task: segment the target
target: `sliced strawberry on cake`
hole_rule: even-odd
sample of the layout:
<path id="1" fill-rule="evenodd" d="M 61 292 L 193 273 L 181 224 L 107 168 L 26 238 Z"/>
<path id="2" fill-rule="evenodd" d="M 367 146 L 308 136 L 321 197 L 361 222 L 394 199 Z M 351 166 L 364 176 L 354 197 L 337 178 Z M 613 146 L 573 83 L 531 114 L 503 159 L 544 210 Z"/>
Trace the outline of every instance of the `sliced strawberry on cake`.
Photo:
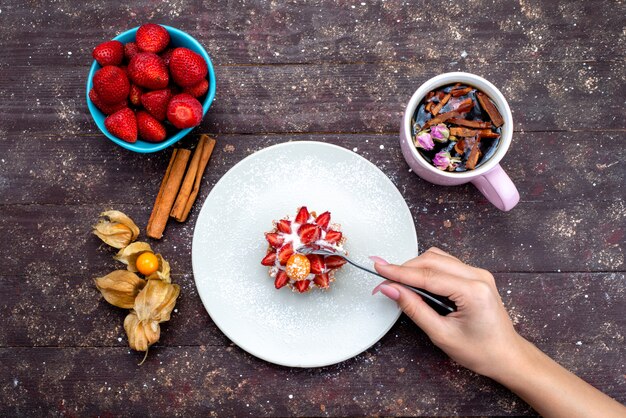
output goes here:
<path id="1" fill-rule="evenodd" d="M 274 222 L 274 228 L 264 235 L 268 244 L 268 251 L 260 264 L 269 267 L 269 274 L 274 280 L 275 288 L 289 287 L 295 292 L 303 293 L 315 288 L 328 289 L 335 278 L 335 273 L 345 264 L 345 260 L 338 256 L 324 256 L 313 254 L 305 255 L 298 253 L 298 249 L 304 245 L 314 245 L 332 249 L 339 253 L 346 253 L 342 246 L 346 240 L 341 231 L 340 225 L 331 223 L 331 213 L 327 211 L 318 216 L 315 212 L 309 212 L 308 208 L 304 206 L 298 209 L 294 217 L 288 216 Z"/>

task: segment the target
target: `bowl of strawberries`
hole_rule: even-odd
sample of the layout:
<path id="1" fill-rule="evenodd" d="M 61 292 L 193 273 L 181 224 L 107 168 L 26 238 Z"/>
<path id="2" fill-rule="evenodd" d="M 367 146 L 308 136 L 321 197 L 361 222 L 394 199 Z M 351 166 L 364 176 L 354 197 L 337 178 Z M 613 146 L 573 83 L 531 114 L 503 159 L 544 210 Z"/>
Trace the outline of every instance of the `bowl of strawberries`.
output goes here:
<path id="1" fill-rule="evenodd" d="M 213 66 L 205 49 L 189 34 L 172 27 L 148 23 L 120 34 L 111 41 L 104 42 L 95 47 L 92 54 L 94 58 L 87 80 L 87 103 L 91 114 L 101 132 L 115 143 L 134 152 L 147 153 L 159 151 L 175 143 L 200 124 L 214 99 L 216 86 Z"/>

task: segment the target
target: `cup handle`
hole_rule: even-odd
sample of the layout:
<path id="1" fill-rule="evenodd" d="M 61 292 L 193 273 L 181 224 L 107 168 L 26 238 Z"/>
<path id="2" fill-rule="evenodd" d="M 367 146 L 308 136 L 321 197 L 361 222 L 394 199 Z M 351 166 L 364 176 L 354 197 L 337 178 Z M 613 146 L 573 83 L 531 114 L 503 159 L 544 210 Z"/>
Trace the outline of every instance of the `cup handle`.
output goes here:
<path id="1" fill-rule="evenodd" d="M 472 180 L 472 182 L 485 197 L 500 210 L 504 211 L 508 211 L 514 207 L 519 201 L 520 196 L 516 187 L 499 164 L 483 175 Z"/>

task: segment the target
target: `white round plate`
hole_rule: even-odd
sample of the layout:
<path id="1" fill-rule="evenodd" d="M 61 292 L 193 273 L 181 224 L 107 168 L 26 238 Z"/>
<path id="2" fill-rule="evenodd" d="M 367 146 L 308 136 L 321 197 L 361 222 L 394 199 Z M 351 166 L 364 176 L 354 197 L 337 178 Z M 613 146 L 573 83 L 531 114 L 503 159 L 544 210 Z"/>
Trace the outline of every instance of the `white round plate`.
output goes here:
<path id="1" fill-rule="evenodd" d="M 345 248 L 356 261 L 371 266 L 370 255 L 377 255 L 399 263 L 417 255 L 417 239 L 412 216 L 402 196 L 385 174 L 364 158 L 344 148 L 320 142 L 289 142 L 266 148 L 240 161 L 217 182 L 204 203 L 195 226 L 192 251 L 193 271 L 198 292 L 206 309 L 215 323 L 227 337 L 244 350 L 269 362 L 290 367 L 321 367 L 341 362 L 366 350 L 384 336 L 401 314 L 396 303 L 379 294 L 372 297 L 371 291 L 382 280 L 347 264 L 338 273 L 329 291 L 314 290 L 304 294 L 295 293 L 288 288 L 276 290 L 266 268 L 259 263 L 268 249 L 263 233 L 272 229 L 272 221 L 288 215 L 294 216 L 297 208 L 304 205 L 318 213 L 330 210 L 332 222 L 340 223 L 347 241 Z"/>

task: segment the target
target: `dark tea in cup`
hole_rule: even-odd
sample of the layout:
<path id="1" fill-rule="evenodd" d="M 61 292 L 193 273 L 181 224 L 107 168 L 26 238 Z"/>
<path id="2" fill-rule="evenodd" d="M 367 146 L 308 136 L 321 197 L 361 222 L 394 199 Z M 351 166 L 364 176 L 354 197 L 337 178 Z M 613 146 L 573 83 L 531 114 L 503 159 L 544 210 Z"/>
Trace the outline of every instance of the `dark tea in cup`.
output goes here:
<path id="1" fill-rule="evenodd" d="M 476 169 L 488 161 L 497 149 L 502 133 L 503 117 L 491 99 L 483 92 L 468 84 L 457 83 L 443 86 L 429 92 L 421 101 L 414 112 L 411 122 L 411 130 L 413 142 L 419 153 L 427 162 L 440 170 L 454 172 L 463 172 Z"/>

